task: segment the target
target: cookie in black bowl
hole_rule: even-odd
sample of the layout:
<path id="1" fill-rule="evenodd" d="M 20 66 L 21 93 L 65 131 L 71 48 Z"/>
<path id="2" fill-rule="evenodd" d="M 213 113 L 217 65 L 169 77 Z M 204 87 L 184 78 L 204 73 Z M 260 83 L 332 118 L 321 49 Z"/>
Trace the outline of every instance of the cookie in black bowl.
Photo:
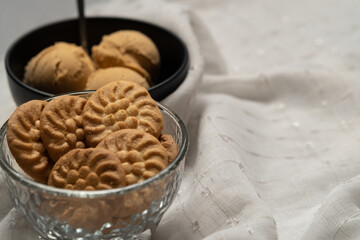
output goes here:
<path id="1" fill-rule="evenodd" d="M 186 46 L 181 39 L 171 32 L 163 28 L 150 23 L 136 20 L 120 18 L 100 17 L 91 17 L 87 19 L 87 26 L 88 52 L 91 52 L 91 47 L 100 43 L 103 36 L 113 33 L 120 30 L 136 30 L 148 36 L 154 43 L 159 51 L 161 62 L 158 76 L 148 90 L 151 95 L 155 100 L 160 101 L 176 90 L 186 77 L 189 67 L 189 55 Z M 54 96 L 55 94 L 37 89 L 28 85 L 23 82 L 24 77 L 25 67 L 30 60 L 42 50 L 58 42 L 66 42 L 80 45 L 79 33 L 79 25 L 77 19 L 71 19 L 46 25 L 29 32 L 21 37 L 11 45 L 5 57 L 5 62 L 8 79 L 12 95 L 17 105 L 33 99 L 42 99 Z"/>

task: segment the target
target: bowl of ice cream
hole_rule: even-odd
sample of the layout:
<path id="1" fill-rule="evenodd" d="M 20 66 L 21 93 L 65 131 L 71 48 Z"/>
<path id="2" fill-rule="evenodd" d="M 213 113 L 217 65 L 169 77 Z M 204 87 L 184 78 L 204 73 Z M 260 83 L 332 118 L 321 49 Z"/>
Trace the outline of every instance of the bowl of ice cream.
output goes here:
<path id="1" fill-rule="evenodd" d="M 158 108 L 163 119 L 162 134 L 172 137 L 178 148 L 177 155 L 172 155 L 165 141 L 154 141 L 154 135 L 150 138 L 140 129 L 120 129 L 108 135 L 95 147 L 80 147 L 68 151 L 53 164 L 44 164 L 49 160 L 54 160 L 45 141 L 46 129 L 56 127 L 64 130 L 62 123 L 63 119 L 68 132 L 77 127 L 77 134 L 80 127 L 75 124 L 79 116 L 68 117 L 70 112 L 80 114 L 76 109 L 84 102 L 83 113 L 87 110 L 86 103 L 98 110 L 99 105 L 90 102 L 97 98 L 95 91 L 87 91 L 57 96 L 41 101 L 36 100 L 27 102 L 19 106 L 0 130 L 0 165 L 7 189 L 15 207 L 34 228 L 43 239 L 128 239 L 140 235 L 146 230 L 154 231 L 162 217 L 176 196 L 182 177 L 185 159 L 189 143 L 185 124 L 172 110 L 161 104 L 146 103 L 142 97 L 135 99 L 129 95 L 136 97 L 141 89 L 129 90 L 133 85 L 126 85 L 121 90 L 126 94 L 102 95 L 101 101 L 107 101 L 109 107 L 104 106 L 108 115 L 102 118 L 108 120 L 110 115 L 117 116 L 127 108 L 130 119 L 135 106 L 145 113 L 143 120 L 149 117 L 149 108 Z M 147 173 L 160 166 L 161 147 L 159 143 L 164 145 L 168 163 L 166 167 L 154 175 Z M 112 146 L 113 140 L 121 136 L 126 138 L 126 149 L 108 154 L 120 145 Z M 117 186 L 120 178 L 124 173 L 125 184 Z M 134 177 L 147 176 L 145 179 L 132 183 Z M 123 127 L 131 121 L 121 118 L 121 126 Z M 53 139 L 60 135 L 53 129 L 50 133 Z M 67 99 L 78 102 L 67 108 Z M 92 113 L 90 118 L 96 123 L 96 116 Z M 52 117 L 50 123 L 45 121 L 47 115 Z M 52 169 L 49 175 L 46 169 L 49 165 Z M 128 172 L 128 164 L 132 164 L 132 170 Z M 48 182 L 42 181 L 47 173 Z M 113 111 L 115 105 L 119 106 L 117 112 Z M 136 168 L 143 161 L 143 168 Z M 85 118 L 84 113 L 84 130 L 86 135 Z M 123 105 L 129 98 L 131 103 Z M 128 148 L 135 143 L 133 150 Z M 136 174 L 143 169 L 143 174 Z M 53 140 L 51 145 L 58 144 Z M 125 169 L 121 174 L 120 167 Z M 55 110 L 57 105 L 62 107 Z M 138 157 L 141 153 L 144 158 Z M 13 127 L 18 123 L 18 127 Z M 143 154 L 140 149 L 144 149 Z"/>
<path id="2" fill-rule="evenodd" d="M 33 99 L 43 99 L 59 94 L 87 90 L 97 87 L 98 83 L 87 85 L 90 74 L 98 70 L 106 70 L 103 77 L 97 76 L 107 82 L 114 80 L 112 76 L 118 74 L 119 70 L 113 71 L 107 68 L 126 68 L 120 75 L 124 78 L 130 78 L 139 83 L 148 84 L 148 91 L 155 100 L 160 101 L 176 90 L 186 77 L 189 66 L 189 56 L 186 46 L 182 40 L 170 31 L 150 23 L 131 19 L 104 17 L 89 17 L 87 21 L 87 29 L 88 49 L 83 50 L 80 46 L 78 19 L 73 19 L 52 23 L 33 30 L 23 35 L 10 46 L 5 57 L 5 66 L 12 95 L 17 105 Z M 139 33 L 143 36 L 138 37 Z"/>

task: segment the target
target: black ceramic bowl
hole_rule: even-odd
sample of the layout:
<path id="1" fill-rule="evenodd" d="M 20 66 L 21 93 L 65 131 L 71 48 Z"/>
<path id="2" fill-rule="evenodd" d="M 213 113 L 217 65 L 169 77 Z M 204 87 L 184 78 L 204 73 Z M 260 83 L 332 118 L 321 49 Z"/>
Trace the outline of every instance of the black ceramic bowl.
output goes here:
<path id="1" fill-rule="evenodd" d="M 130 29 L 140 31 L 152 39 L 158 48 L 161 59 L 161 66 L 159 78 L 157 82 L 147 90 L 155 100 L 160 101 L 177 89 L 186 77 L 189 66 L 189 55 L 185 44 L 175 35 L 169 31 L 152 24 L 135 20 L 121 18 L 99 17 L 92 17 L 86 19 L 87 29 L 87 34 L 89 50 L 94 45 L 99 44 L 103 35 L 124 29 Z M 34 56 L 42 50 L 58 41 L 62 41 L 74 43 L 80 45 L 78 19 L 71 19 L 50 24 L 36 29 L 26 34 L 20 38 L 10 46 L 5 57 L 5 66 L 12 95 L 17 105 L 33 99 L 42 99 L 54 96 L 53 94 L 38 90 L 23 83 L 24 69 L 28 61 Z"/>

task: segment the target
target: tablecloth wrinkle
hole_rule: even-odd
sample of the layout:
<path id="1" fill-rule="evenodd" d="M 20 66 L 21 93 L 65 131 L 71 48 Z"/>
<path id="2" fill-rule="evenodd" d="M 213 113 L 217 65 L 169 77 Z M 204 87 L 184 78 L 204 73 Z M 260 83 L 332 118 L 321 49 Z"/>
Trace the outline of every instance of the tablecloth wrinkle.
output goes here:
<path id="1" fill-rule="evenodd" d="M 358 176 L 349 180 L 335 188 L 329 195 L 315 216 L 313 222 L 304 234 L 301 239 L 309 239 L 310 236 L 316 239 L 329 239 L 333 240 L 344 239 L 358 239 L 360 235 L 359 225 L 360 223 L 360 211 L 359 207 L 360 197 L 360 191 L 359 184 L 360 179 Z"/>
<path id="2" fill-rule="evenodd" d="M 117 16 L 134 18 L 151 22 L 174 32 L 187 44 L 190 56 L 190 70 L 183 84 L 162 102 L 170 107 L 182 117 L 187 125 L 190 137 L 190 148 L 186 161 L 182 184 L 173 203 L 165 214 L 152 238 L 158 240 L 354 240 L 360 239 L 360 49 L 359 45 L 360 35 L 359 1 L 326 0 L 278 1 L 257 0 L 251 1 L 179 0 L 105 0 L 93 5 L 85 12 L 90 16 Z M 0 239 L 12 240 L 33 239 L 35 232 L 23 221 L 12 221 L 23 218 L 11 206 L 8 198 L 4 197 L 5 204 L 0 205 Z M 11 104 L 2 110 L 4 121 L 10 114 Z M 4 188 L 0 186 L 0 196 L 7 194 Z M 6 73 L 0 68 L 3 79 Z"/>
<path id="3" fill-rule="evenodd" d="M 241 110 L 228 111 L 229 104 L 216 96 L 211 96 L 211 100 L 214 104 L 204 104 L 196 107 L 197 113 L 195 117 L 201 119 L 198 125 L 199 129 L 190 128 L 191 139 L 197 140 L 197 150 L 195 154 L 191 149 L 188 163 L 191 167 L 185 171 L 191 171 L 193 176 L 185 175 L 183 185 L 188 186 L 185 181 L 191 178 L 193 189 L 184 194 L 186 190 L 180 189 L 179 200 L 172 205 L 169 211 L 179 208 L 183 210 L 191 224 L 196 221 L 197 225 L 182 223 L 182 217 L 174 217 L 170 214 L 164 214 L 164 224 L 160 225 L 156 235 L 161 239 L 166 239 L 161 234 L 161 229 L 184 224 L 184 228 L 189 231 L 179 231 L 179 236 L 173 236 L 169 239 L 178 239 L 180 235 L 185 239 L 192 239 L 193 236 L 185 233 L 197 230 L 199 237 L 208 235 L 210 239 L 218 239 L 223 233 L 225 237 L 228 228 L 233 228 L 234 239 L 245 238 L 262 234 L 263 229 L 257 226 L 257 219 L 267 218 L 272 226 L 274 236 L 276 236 L 275 223 L 268 208 L 263 202 L 246 175 L 247 170 L 242 161 L 244 157 L 238 143 L 233 140 L 242 135 L 238 134 L 239 128 L 231 128 L 230 126 L 237 125 L 237 116 L 233 117 L 235 113 L 243 114 Z M 219 233 L 210 238 L 216 228 Z M 209 98 L 204 102 L 209 103 Z"/>

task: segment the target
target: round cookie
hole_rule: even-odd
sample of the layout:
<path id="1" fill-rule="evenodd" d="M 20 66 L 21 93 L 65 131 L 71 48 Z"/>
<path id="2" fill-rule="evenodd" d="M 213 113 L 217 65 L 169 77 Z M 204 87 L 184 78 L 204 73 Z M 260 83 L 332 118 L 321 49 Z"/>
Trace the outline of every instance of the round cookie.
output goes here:
<path id="1" fill-rule="evenodd" d="M 95 149 L 102 148 L 108 149 L 116 153 L 117 156 L 120 160 L 125 173 L 126 185 L 134 184 L 142 181 L 154 176 L 161 171 L 166 168 L 169 157 L 166 150 L 162 145 L 157 138 L 141 130 L 135 129 L 123 129 L 106 136 Z"/>
<path id="2" fill-rule="evenodd" d="M 32 100 L 21 105 L 16 109 L 9 119 L 7 125 L 7 140 L 9 148 L 11 152 L 18 164 L 24 171 L 26 173 L 37 181 L 43 183 L 47 182 L 49 174 L 53 165 L 43 144 L 40 134 L 40 115 L 44 108 L 49 103 L 39 100 Z"/>
<path id="3" fill-rule="evenodd" d="M 169 156 L 168 162 L 171 163 L 176 157 L 178 153 L 178 147 L 172 136 L 168 134 L 161 134 L 161 135 L 159 138 L 160 142 L 164 147 L 167 151 Z"/>
<path id="4" fill-rule="evenodd" d="M 94 147 L 106 136 L 120 129 L 140 129 L 155 136 L 157 138 L 159 137 L 164 125 L 164 121 L 160 111 L 155 101 L 151 97 L 146 89 L 135 83 L 127 81 L 117 81 L 109 83 L 98 89 L 95 93 L 91 95 L 84 107 L 83 120 L 84 130 L 86 137 L 86 142 L 90 147 Z"/>
<path id="5" fill-rule="evenodd" d="M 48 197 L 41 202 L 41 209 L 42 213 L 45 213 L 53 218 L 59 219 L 59 221 L 66 222 L 74 228 L 82 228 L 94 232 L 102 227 L 105 222 L 112 222 L 113 218 L 117 217 L 114 213 L 120 201 L 116 202 L 112 200 L 105 200 L 105 198 L 95 199 L 87 198 L 89 199 L 79 198 L 69 198 L 65 196 L 52 196 Z M 119 196 L 116 200 L 122 200 Z"/>
<path id="6" fill-rule="evenodd" d="M 48 103 L 41 114 L 40 119 L 40 131 L 42 139 L 51 159 L 55 162 L 62 156 L 69 151 L 76 148 L 85 148 L 85 140 L 83 128 L 82 112 L 87 99 L 76 96 L 63 95 L 55 98 Z"/>
<path id="7" fill-rule="evenodd" d="M 48 185 L 60 188 L 75 190 L 100 190 L 116 188 L 125 186 L 125 178 L 123 169 L 121 163 L 114 152 L 106 149 L 101 149 L 88 148 L 84 149 L 73 149 L 60 158 L 55 164 L 50 174 L 49 178 Z"/>
<path id="8" fill-rule="evenodd" d="M 92 73 L 88 78 L 86 85 L 86 89 L 89 90 L 95 90 L 111 82 L 121 80 L 131 81 L 136 83 L 145 88 L 149 88 L 150 87 L 148 83 L 144 77 L 143 77 L 135 71 L 131 69 L 123 67 L 110 67 L 103 69 L 99 69 Z"/>
<path id="9" fill-rule="evenodd" d="M 161 60 L 160 54 L 155 43 L 148 36 L 141 32 L 132 30 L 119 30 L 108 35 L 104 35 L 99 45 L 94 45 L 92 48 L 92 58 L 97 68 L 107 68 L 109 67 L 120 66 L 132 69 L 137 72 L 149 81 L 155 82 L 159 73 L 160 62 Z"/>

